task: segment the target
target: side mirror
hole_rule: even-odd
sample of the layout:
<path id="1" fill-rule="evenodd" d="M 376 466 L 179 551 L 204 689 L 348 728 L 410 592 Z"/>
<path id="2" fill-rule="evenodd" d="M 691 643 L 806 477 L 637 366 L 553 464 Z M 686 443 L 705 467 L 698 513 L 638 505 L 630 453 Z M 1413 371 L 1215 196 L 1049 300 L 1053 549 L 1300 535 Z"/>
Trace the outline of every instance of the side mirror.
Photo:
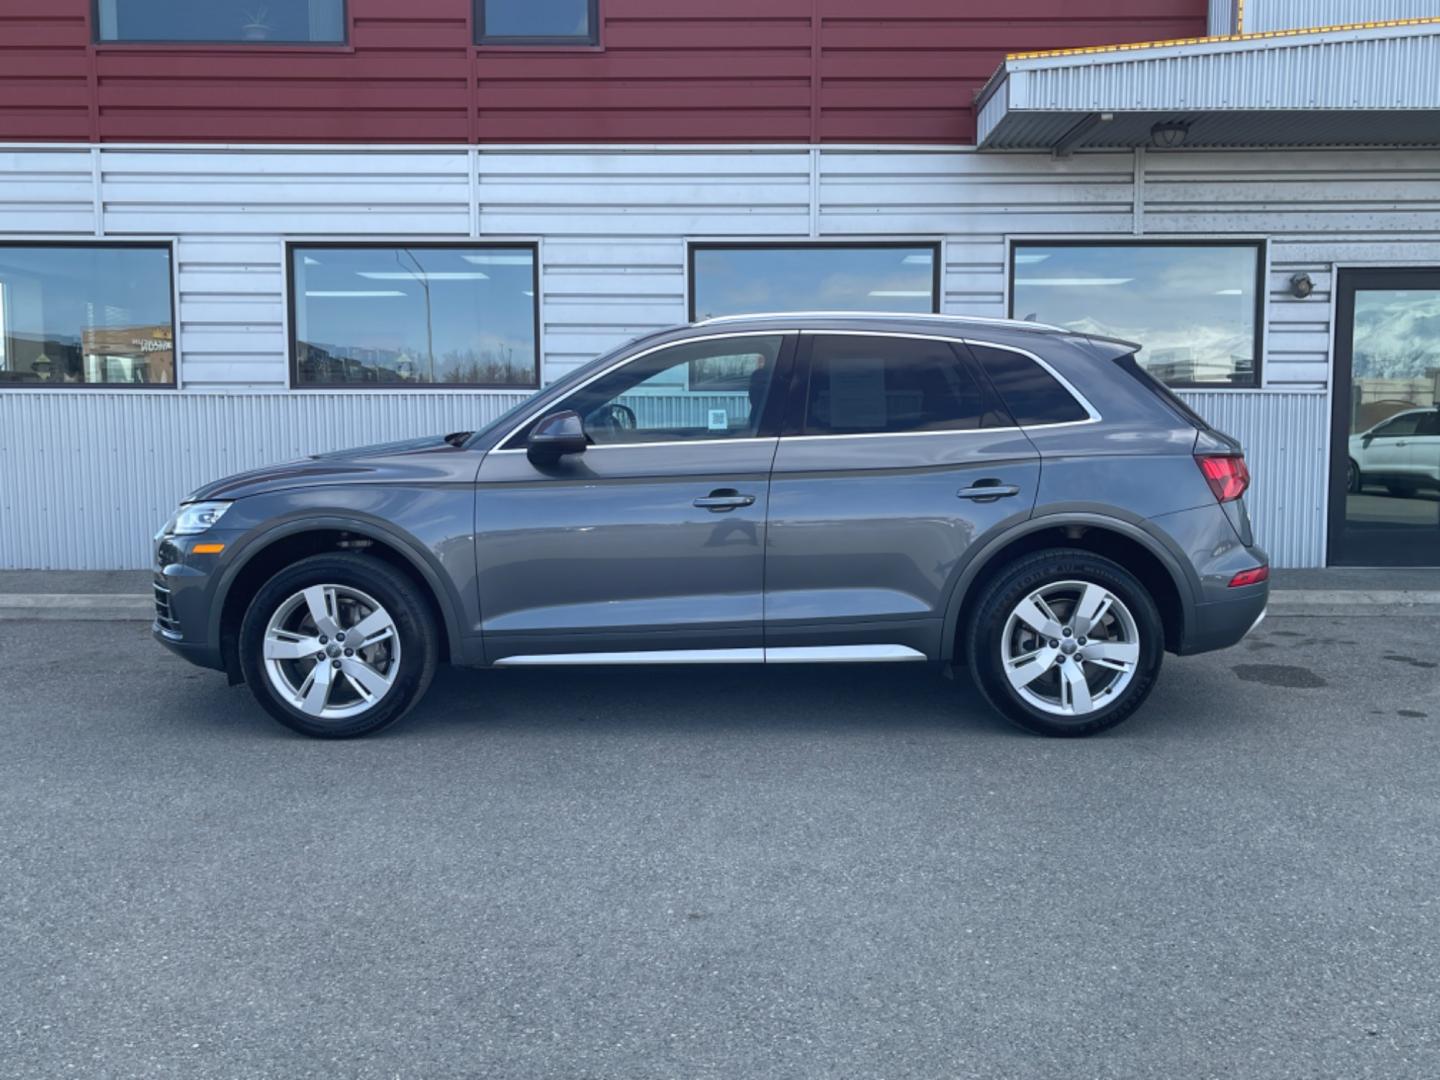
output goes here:
<path id="1" fill-rule="evenodd" d="M 527 440 L 527 454 L 531 462 L 538 465 L 553 465 L 564 455 L 582 453 L 587 449 L 588 443 L 581 418 L 576 412 L 567 410 L 544 417 L 532 429 Z"/>
<path id="2" fill-rule="evenodd" d="M 1364 434 L 1362 441 L 1362 448 L 1368 448 L 1374 440 L 1375 436 L 1373 432 Z"/>

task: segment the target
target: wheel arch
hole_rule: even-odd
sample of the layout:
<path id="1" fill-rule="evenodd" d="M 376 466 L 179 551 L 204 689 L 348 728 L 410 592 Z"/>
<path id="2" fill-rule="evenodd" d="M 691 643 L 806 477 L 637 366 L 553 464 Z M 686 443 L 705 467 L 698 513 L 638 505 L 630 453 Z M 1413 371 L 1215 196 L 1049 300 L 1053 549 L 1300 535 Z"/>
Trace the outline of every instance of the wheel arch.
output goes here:
<path id="1" fill-rule="evenodd" d="M 458 601 L 446 585 L 444 577 L 418 543 L 382 522 L 346 515 L 302 516 L 275 526 L 254 537 L 218 582 L 211 610 L 211 640 L 218 642 L 227 673 L 233 682 L 239 681 L 238 636 L 240 622 L 255 591 L 280 569 L 310 555 L 334 551 L 355 551 L 378 557 L 408 576 L 415 584 L 435 619 L 440 641 L 442 661 L 450 659 L 461 640 Z"/>
<path id="2" fill-rule="evenodd" d="M 1136 523 L 1097 513 L 1065 513 L 1034 518 L 986 542 L 958 572 L 948 600 L 941 641 L 941 659 L 948 664 L 956 659 L 962 627 L 981 591 L 982 577 L 988 571 L 995 572 L 1026 554 L 1049 547 L 1062 547 L 1088 551 L 1114 559 L 1136 575 L 1151 593 L 1163 617 L 1166 651 L 1178 650 L 1191 623 L 1199 583 L 1186 571 L 1183 554 L 1170 549 L 1163 540 Z"/>

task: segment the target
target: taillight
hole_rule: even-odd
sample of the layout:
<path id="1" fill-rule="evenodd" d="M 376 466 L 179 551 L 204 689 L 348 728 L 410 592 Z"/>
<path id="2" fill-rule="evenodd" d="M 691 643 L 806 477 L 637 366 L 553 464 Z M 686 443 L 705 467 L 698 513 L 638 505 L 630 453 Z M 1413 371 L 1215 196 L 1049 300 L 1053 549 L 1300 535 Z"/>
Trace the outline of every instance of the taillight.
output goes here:
<path id="1" fill-rule="evenodd" d="M 1267 564 L 1252 569 L 1243 571 L 1236 574 L 1229 583 L 1229 587 L 1233 588 L 1258 584 L 1267 581 L 1269 577 L 1269 568 Z"/>
<path id="2" fill-rule="evenodd" d="M 1217 500 L 1222 503 L 1239 499 L 1248 488 L 1250 477 L 1243 456 L 1235 455 L 1202 455 L 1195 458 Z"/>

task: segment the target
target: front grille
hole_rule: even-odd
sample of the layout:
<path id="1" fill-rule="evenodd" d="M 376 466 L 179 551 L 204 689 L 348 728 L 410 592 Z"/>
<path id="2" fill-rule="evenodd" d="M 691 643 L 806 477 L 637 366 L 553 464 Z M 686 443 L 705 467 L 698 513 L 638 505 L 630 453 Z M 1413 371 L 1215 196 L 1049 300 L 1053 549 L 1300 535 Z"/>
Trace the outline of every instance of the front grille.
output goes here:
<path id="1" fill-rule="evenodd" d="M 156 581 L 153 586 L 156 615 L 156 621 L 164 631 L 178 637 L 180 633 L 180 625 L 173 613 L 170 600 L 171 590 Z"/>

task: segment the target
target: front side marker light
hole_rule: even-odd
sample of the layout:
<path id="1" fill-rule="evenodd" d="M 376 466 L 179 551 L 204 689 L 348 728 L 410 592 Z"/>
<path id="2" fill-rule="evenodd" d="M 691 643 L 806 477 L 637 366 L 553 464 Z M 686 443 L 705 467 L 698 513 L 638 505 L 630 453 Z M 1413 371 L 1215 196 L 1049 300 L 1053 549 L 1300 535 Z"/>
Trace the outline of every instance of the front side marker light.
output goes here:
<path id="1" fill-rule="evenodd" d="M 223 552 L 226 545 L 222 543 L 206 543 L 204 544 L 196 544 L 192 550 L 194 554 L 209 555 L 217 555 Z"/>

